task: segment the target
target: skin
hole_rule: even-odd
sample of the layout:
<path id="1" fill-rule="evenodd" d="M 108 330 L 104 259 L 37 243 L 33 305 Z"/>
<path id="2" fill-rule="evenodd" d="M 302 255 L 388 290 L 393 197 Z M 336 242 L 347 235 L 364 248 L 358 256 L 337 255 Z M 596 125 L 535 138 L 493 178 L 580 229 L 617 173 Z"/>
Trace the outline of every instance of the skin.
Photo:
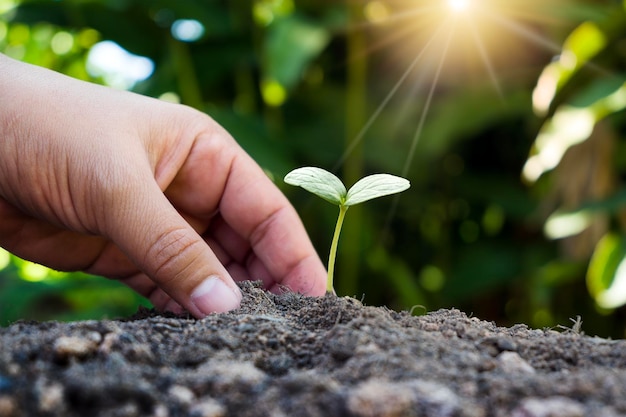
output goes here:
<path id="1" fill-rule="evenodd" d="M 261 280 L 269 290 L 278 291 L 285 287 L 304 294 L 318 296 L 325 293 L 326 272 L 296 212 L 284 196 L 227 132 L 208 116 L 185 106 L 173 104 L 72 79 L 57 73 L 16 61 L 0 54 L 0 246 L 21 257 L 58 270 L 71 271 L 79 270 L 120 280 L 149 299 L 159 309 L 179 312 L 186 309 L 199 319 L 209 313 L 229 310 L 238 307 L 241 295 L 234 281 L 250 279 Z"/>

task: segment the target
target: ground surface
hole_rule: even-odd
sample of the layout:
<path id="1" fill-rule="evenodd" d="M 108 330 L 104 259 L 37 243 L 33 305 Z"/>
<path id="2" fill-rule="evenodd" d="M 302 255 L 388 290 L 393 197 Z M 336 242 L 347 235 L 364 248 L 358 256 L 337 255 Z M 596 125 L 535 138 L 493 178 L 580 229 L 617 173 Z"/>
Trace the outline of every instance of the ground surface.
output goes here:
<path id="1" fill-rule="evenodd" d="M 594 416 L 605 417 L 626 415 L 626 342 L 587 337 L 572 330 L 532 330 L 522 325 L 504 329 L 454 310 L 442 310 L 419 317 L 364 305 L 355 299 L 330 297 L 311 299 L 292 294 L 274 296 L 246 283 L 241 310 L 197 320 L 144 312 L 129 320 L 62 323 L 18 323 L 0 330 L 0 417 L 35 416 L 206 416 L 508 416 L 523 417 Z"/>

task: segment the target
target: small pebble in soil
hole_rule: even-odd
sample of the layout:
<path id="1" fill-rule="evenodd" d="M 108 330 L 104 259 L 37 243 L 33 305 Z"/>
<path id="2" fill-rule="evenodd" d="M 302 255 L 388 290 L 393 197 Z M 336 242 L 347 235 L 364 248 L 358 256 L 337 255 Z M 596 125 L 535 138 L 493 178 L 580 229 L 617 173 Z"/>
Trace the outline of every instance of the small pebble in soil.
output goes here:
<path id="1" fill-rule="evenodd" d="M 0 395 L 0 417 L 13 417 L 17 415 L 17 405 L 15 401 L 11 396 L 7 395 Z"/>
<path id="2" fill-rule="evenodd" d="M 100 334 L 96 332 L 93 332 L 88 335 L 83 337 L 75 336 L 63 336 L 58 338 L 54 343 L 54 351 L 57 359 L 62 359 L 64 360 L 73 357 L 82 358 L 96 352 L 100 343 L 102 338 Z"/>
<path id="3" fill-rule="evenodd" d="M 185 405 L 191 404 L 195 399 L 195 394 L 188 388 L 184 386 L 178 385 L 174 385 L 168 389 L 168 393 L 171 398 L 178 403 Z"/>
<path id="4" fill-rule="evenodd" d="M 261 385 L 265 380 L 267 376 L 264 372 L 257 368 L 251 362 L 224 361 L 220 360 L 210 360 L 198 368 L 198 373 L 211 376 L 213 388 L 218 392 L 226 392 L 236 385 L 240 390 L 244 387 L 252 388 Z"/>
<path id="5" fill-rule="evenodd" d="M 38 394 L 38 407 L 40 412 L 49 413 L 58 410 L 62 407 L 64 400 L 64 391 L 63 386 L 57 383 L 48 383 L 40 379 L 36 384 L 36 391 Z"/>
<path id="6" fill-rule="evenodd" d="M 508 374 L 534 374 L 535 370 L 529 363 L 519 356 L 519 354 L 515 352 L 506 351 L 498 355 L 497 359 L 500 369 L 504 372 Z"/>
<path id="7" fill-rule="evenodd" d="M 161 404 L 157 404 L 159 405 L 156 405 L 151 416 L 149 417 L 170 417 L 170 415 L 168 409 L 165 405 Z"/>
<path id="8" fill-rule="evenodd" d="M 443 385 L 427 381 L 414 380 L 405 382 L 394 382 L 378 379 L 372 379 L 359 384 L 348 397 L 347 404 L 348 410 L 354 415 L 360 417 L 400 417 L 412 414 L 412 410 L 418 408 L 426 412 L 426 416 L 451 417 L 457 415 L 459 411 L 460 402 L 458 398 L 453 392 Z"/>
<path id="9" fill-rule="evenodd" d="M 211 398 L 207 398 L 202 400 L 191 407 L 190 412 L 190 417 L 222 417 L 226 416 L 226 410 L 223 405 L 216 400 Z"/>
<path id="10" fill-rule="evenodd" d="M 520 405 L 512 412 L 512 417 L 585 417 L 585 412 L 584 407 L 576 401 L 565 397 L 554 396 L 547 398 L 528 398 L 522 401 Z"/>

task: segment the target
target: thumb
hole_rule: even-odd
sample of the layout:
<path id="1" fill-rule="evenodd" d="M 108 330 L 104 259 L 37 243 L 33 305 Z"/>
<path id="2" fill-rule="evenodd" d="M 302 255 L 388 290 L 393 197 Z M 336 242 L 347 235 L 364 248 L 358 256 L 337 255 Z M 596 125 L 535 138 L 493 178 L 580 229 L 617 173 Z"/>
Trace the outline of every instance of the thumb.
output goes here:
<path id="1" fill-rule="evenodd" d="M 108 237 L 159 287 L 173 299 L 188 310 L 197 318 L 201 318 L 211 313 L 229 311 L 238 307 L 242 297 L 240 290 L 206 242 L 201 237 L 182 217 L 170 203 L 154 181 L 147 181 L 139 187 L 142 191 L 131 193 L 125 193 L 125 201 L 117 201 L 111 216 L 105 226 Z"/>

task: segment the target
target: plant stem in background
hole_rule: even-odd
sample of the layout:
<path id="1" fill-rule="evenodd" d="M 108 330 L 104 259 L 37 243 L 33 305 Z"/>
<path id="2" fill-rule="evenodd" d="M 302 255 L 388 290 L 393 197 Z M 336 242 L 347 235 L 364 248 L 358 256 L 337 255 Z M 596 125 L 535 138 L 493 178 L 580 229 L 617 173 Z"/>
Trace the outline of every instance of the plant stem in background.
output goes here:
<path id="1" fill-rule="evenodd" d="M 366 31 L 354 30 L 348 32 L 346 36 L 347 62 L 346 111 L 346 149 L 350 148 L 366 121 L 367 85 L 367 48 Z M 359 206 L 351 210 L 351 221 L 345 224 L 344 239 L 348 244 L 343 247 L 338 261 L 342 278 L 338 285 L 338 293 L 346 295 L 354 295 L 358 292 L 359 262 L 362 251 L 362 238 L 363 210 Z M 346 183 L 355 183 L 363 174 L 363 147 L 361 143 L 353 147 L 351 154 L 346 159 L 342 171 L 342 175 Z M 355 24 L 363 20 L 363 5 L 359 2 L 348 1 L 347 6 L 350 22 Z"/>
<path id="2" fill-rule="evenodd" d="M 327 292 L 335 294 L 334 285 L 334 267 L 335 261 L 339 238 L 341 231 L 342 225 L 349 206 L 341 205 L 339 207 L 340 210 L 334 233 L 330 251 L 329 255 L 328 268 L 327 288 Z"/>
<path id="3" fill-rule="evenodd" d="M 169 40 L 169 50 L 175 71 L 181 100 L 182 103 L 197 109 L 202 109 L 204 105 L 204 101 L 201 94 L 201 90 L 197 75 L 194 67 L 193 58 L 187 44 L 171 38 Z"/>

